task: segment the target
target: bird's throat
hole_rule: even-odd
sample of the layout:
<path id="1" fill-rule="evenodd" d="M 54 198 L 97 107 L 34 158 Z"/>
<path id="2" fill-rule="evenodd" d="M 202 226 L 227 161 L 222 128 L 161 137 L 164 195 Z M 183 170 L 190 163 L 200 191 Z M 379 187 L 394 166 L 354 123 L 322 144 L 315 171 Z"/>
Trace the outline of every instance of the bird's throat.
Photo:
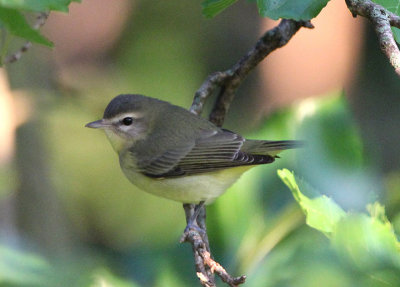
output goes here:
<path id="1" fill-rule="evenodd" d="M 113 148 L 118 154 L 122 151 L 126 149 L 130 142 L 116 133 L 112 130 L 107 130 L 106 128 L 105 132 L 107 137 L 111 144 Z"/>

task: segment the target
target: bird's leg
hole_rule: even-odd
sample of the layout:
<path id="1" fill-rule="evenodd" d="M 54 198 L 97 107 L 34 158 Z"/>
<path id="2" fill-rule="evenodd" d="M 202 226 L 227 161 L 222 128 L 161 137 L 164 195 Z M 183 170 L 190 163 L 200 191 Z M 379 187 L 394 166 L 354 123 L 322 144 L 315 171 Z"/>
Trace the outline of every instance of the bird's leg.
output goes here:
<path id="1" fill-rule="evenodd" d="M 206 207 L 203 203 L 200 207 L 200 204 L 198 207 L 199 213 L 197 217 L 197 224 L 200 228 L 202 230 L 201 234 L 200 234 L 205 244 L 207 251 L 210 252 L 209 242 L 207 233 L 206 222 Z"/>
<path id="2" fill-rule="evenodd" d="M 187 224 L 184 233 L 186 233 L 191 229 L 195 229 L 199 231 L 200 233 L 204 233 L 205 229 L 202 228 L 204 227 L 200 225 L 198 220 L 199 214 L 204 213 L 204 217 L 205 215 L 205 211 L 203 212 L 201 211 L 205 210 L 204 201 L 202 201 L 197 205 L 189 204 L 185 204 L 183 205 L 185 212 Z"/>
<path id="3" fill-rule="evenodd" d="M 198 222 L 199 216 L 202 212 L 204 209 L 205 211 L 205 201 L 201 201 L 198 205 L 195 206 L 195 211 L 193 215 L 190 219 L 190 221 L 195 222 L 199 223 Z"/>
<path id="4" fill-rule="evenodd" d="M 193 204 L 188 204 L 184 203 L 183 206 L 185 214 L 186 221 L 187 223 L 189 222 L 191 217 L 192 217 L 194 213 L 195 205 Z"/>
<path id="5" fill-rule="evenodd" d="M 183 234 L 180 241 L 182 243 L 186 241 L 191 243 L 193 251 L 194 258 L 197 275 L 201 282 L 202 286 L 215 287 L 215 281 L 214 272 L 208 264 L 206 260 L 211 258 L 211 254 L 209 253 L 210 247 L 209 249 L 208 237 L 206 232 L 205 219 L 205 206 L 204 202 L 200 202 L 198 205 L 190 204 L 183 204 L 184 209 L 187 223 L 187 225 Z"/>
<path id="6" fill-rule="evenodd" d="M 183 208 L 184 208 L 187 225 L 181 237 L 180 242 L 182 242 L 186 241 L 186 237 L 187 237 L 190 230 L 194 230 L 201 236 L 203 241 L 204 241 L 205 237 L 208 246 L 208 238 L 206 234 L 205 217 L 205 209 L 204 200 L 197 205 L 193 204 L 183 204 Z"/>

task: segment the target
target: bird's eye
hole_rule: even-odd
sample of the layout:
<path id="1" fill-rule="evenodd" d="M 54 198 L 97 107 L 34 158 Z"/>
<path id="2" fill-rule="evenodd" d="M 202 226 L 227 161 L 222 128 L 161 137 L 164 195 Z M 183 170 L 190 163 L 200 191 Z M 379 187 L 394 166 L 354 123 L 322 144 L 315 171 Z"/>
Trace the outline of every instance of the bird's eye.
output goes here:
<path id="1" fill-rule="evenodd" d="M 123 125 L 128 126 L 132 124 L 133 122 L 133 118 L 131 117 L 125 117 L 122 121 L 122 123 Z"/>

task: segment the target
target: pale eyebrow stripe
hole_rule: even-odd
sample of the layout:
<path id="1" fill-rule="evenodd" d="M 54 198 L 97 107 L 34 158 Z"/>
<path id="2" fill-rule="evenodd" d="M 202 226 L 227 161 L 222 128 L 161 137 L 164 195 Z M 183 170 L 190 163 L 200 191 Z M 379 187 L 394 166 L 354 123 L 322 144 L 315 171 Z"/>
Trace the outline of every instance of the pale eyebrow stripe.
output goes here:
<path id="1" fill-rule="evenodd" d="M 113 117 L 112 120 L 113 121 L 125 118 L 126 117 L 131 117 L 135 119 L 138 119 L 143 117 L 143 113 L 141 112 L 131 112 L 127 113 L 119 114 Z"/>

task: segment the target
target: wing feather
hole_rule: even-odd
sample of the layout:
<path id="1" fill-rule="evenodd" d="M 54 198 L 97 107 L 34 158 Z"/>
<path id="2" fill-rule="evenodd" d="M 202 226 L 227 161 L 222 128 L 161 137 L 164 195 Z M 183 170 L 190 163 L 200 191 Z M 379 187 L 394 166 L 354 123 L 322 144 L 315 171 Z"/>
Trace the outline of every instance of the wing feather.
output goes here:
<path id="1" fill-rule="evenodd" d="M 247 165 L 254 165 L 270 163 L 274 161 L 277 153 L 285 149 L 295 148 L 300 146 L 302 142 L 294 141 L 272 141 L 250 140 L 246 141 L 243 137 L 230 131 L 220 129 L 213 133 L 208 132 L 191 143 L 173 148 L 168 150 L 159 156 L 148 161 L 139 167 L 139 171 L 150 177 L 161 178 L 176 177 L 220 170 L 226 168 Z"/>
<path id="2" fill-rule="evenodd" d="M 272 162 L 274 158 L 268 155 L 252 155 L 240 150 L 245 142 L 245 140 L 242 136 L 226 130 L 218 130 L 218 132 L 211 135 L 198 138 L 190 147 L 182 147 L 171 150 L 154 159 L 145 166 L 141 166 L 141 171 L 148 176 L 153 177 L 175 177 L 200 173 L 209 172 L 226 168 L 244 165 L 260 164 Z"/>
<path id="3" fill-rule="evenodd" d="M 142 163 L 138 165 L 138 171 L 139 171 L 150 176 L 155 176 L 165 174 L 172 170 L 184 156 L 193 148 L 194 144 L 188 144 L 188 145 L 175 148 L 167 151 L 158 157 L 154 158 L 147 162 Z"/>

